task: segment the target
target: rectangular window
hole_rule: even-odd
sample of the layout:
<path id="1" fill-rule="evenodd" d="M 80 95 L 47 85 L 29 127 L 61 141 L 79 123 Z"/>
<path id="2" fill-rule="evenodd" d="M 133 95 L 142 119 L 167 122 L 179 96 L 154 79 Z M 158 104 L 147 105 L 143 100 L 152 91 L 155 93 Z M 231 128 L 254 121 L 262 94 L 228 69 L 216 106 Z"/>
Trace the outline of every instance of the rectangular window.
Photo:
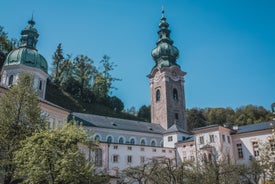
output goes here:
<path id="1" fill-rule="evenodd" d="M 270 146 L 270 150 L 272 155 L 275 155 L 275 140 L 274 139 L 270 139 L 272 140 L 269 140 Z"/>
<path id="2" fill-rule="evenodd" d="M 153 149 L 153 152 L 156 152 L 156 149 Z"/>
<path id="3" fill-rule="evenodd" d="M 127 156 L 127 163 L 132 163 L 132 156 L 128 155 L 130 156 Z"/>
<path id="4" fill-rule="evenodd" d="M 253 149 L 254 155 L 255 157 L 259 156 L 259 147 L 258 142 L 252 142 Z"/>
<path id="5" fill-rule="evenodd" d="M 175 120 L 178 120 L 179 118 L 178 113 L 175 113 Z"/>
<path id="6" fill-rule="evenodd" d="M 173 137 L 171 136 L 168 137 L 168 142 L 169 142 L 173 141 Z"/>
<path id="7" fill-rule="evenodd" d="M 223 133 L 222 138 L 223 142 L 225 142 L 225 135 Z"/>
<path id="8" fill-rule="evenodd" d="M 228 143 L 232 142 L 230 140 L 230 136 L 227 136 Z"/>
<path id="9" fill-rule="evenodd" d="M 118 149 L 118 146 L 116 145 L 115 144 L 114 149 Z"/>
<path id="10" fill-rule="evenodd" d="M 213 143 L 215 142 L 214 135 L 210 135 L 209 138 L 210 136 L 210 142 Z"/>
<path id="11" fill-rule="evenodd" d="M 199 139 L 200 144 L 204 144 L 204 137 L 202 136 L 200 136 Z"/>
<path id="12" fill-rule="evenodd" d="M 140 158 L 140 163 L 145 163 L 145 158 L 146 157 L 142 156 Z"/>
<path id="13" fill-rule="evenodd" d="M 132 147 L 130 146 L 129 145 L 128 150 L 132 150 Z"/>
<path id="14" fill-rule="evenodd" d="M 169 150 L 169 153 L 172 153 L 172 150 Z"/>
<path id="15" fill-rule="evenodd" d="M 143 146 L 142 148 L 140 148 L 141 151 L 145 151 L 144 150 Z"/>
<path id="16" fill-rule="evenodd" d="M 161 151 L 164 153 L 167 151 L 164 149 Z"/>
<path id="17" fill-rule="evenodd" d="M 244 157 L 243 158 L 243 153 L 242 144 L 237 144 L 238 157 L 239 159 L 243 159 Z"/>
<path id="18" fill-rule="evenodd" d="M 113 155 L 113 161 L 114 163 L 118 163 L 118 155 Z"/>
<path id="19" fill-rule="evenodd" d="M 102 150 L 99 148 L 95 150 L 95 166 L 98 167 L 102 167 L 102 160 L 103 162 L 102 157 Z"/>

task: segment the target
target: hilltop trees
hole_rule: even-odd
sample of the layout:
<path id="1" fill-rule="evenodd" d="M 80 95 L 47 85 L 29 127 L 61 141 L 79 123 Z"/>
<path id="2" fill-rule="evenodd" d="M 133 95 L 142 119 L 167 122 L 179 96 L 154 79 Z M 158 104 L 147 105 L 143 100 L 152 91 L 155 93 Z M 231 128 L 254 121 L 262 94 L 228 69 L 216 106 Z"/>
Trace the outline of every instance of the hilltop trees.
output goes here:
<path id="1" fill-rule="evenodd" d="M 260 106 L 248 105 L 247 106 L 243 106 L 234 110 L 231 108 L 196 108 L 188 109 L 187 112 L 187 117 L 188 129 L 191 130 L 194 128 L 200 127 L 212 124 L 217 124 L 222 126 L 225 125 L 229 127 L 231 127 L 235 125 L 243 125 L 257 123 L 271 120 L 271 116 L 272 116 L 271 112 L 267 110 Z"/>
<path id="2" fill-rule="evenodd" d="M 51 80 L 53 84 L 57 86 L 58 88 L 67 92 L 82 102 L 87 103 L 100 103 L 105 105 L 112 109 L 116 112 L 120 112 L 123 110 L 124 106 L 123 102 L 119 98 L 115 96 L 109 96 L 111 89 L 115 89 L 113 85 L 114 81 L 119 81 L 120 79 L 113 77 L 111 73 L 116 66 L 113 62 L 110 62 L 110 56 L 104 55 L 102 59 L 99 63 L 100 64 L 97 68 L 94 61 L 86 55 L 78 55 L 72 59 L 72 56 L 68 55 L 65 58 L 61 44 L 58 44 L 57 48 L 53 56 Z"/>

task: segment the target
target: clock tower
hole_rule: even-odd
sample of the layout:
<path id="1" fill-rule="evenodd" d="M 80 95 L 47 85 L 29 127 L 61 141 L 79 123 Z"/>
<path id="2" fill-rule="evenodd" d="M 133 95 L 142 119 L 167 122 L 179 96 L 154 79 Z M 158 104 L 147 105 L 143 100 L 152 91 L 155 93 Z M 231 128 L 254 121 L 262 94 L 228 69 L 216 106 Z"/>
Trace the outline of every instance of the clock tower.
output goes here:
<path id="1" fill-rule="evenodd" d="M 164 10 L 162 10 L 162 15 L 161 20 L 159 24 L 159 29 L 158 34 L 159 38 L 156 43 L 156 48 L 152 50 L 152 56 L 155 62 L 155 66 L 152 68 L 151 73 L 147 76 L 150 80 L 151 104 L 151 122 L 153 123 L 160 124 L 164 129 L 168 129 L 175 124 L 181 128 L 187 131 L 186 113 L 184 87 L 184 77 L 186 73 L 182 71 L 180 67 L 176 62 L 179 55 L 178 49 L 174 45 L 173 47 L 173 42 L 170 38 L 170 30 L 168 29 L 169 25 L 166 21 L 166 18 L 164 14 Z"/>

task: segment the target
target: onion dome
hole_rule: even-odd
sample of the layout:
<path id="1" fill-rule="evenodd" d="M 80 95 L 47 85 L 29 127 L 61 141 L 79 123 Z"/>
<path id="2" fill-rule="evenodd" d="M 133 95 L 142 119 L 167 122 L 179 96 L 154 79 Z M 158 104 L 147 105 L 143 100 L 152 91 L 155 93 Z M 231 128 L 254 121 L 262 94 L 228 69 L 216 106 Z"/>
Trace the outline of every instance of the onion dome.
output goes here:
<path id="1" fill-rule="evenodd" d="M 176 62 L 177 57 L 178 59 L 179 53 L 178 49 L 174 46 L 173 47 L 173 42 L 170 38 L 170 32 L 172 32 L 168 29 L 169 25 L 166 21 L 166 18 L 164 14 L 164 9 L 162 9 L 162 15 L 161 20 L 158 27 L 159 27 L 159 31 L 158 32 L 159 38 L 157 42 L 156 43 L 157 47 L 156 48 L 152 50 L 152 56 L 156 64 L 159 68 L 164 67 L 168 67 L 173 65 L 177 65 Z"/>
<path id="2" fill-rule="evenodd" d="M 4 66 L 13 65 L 21 65 L 19 64 L 25 65 L 31 67 L 37 68 L 47 73 L 48 67 L 47 61 L 46 60 L 43 56 L 39 54 L 36 48 L 36 44 L 39 36 L 38 32 L 34 26 L 35 24 L 33 17 L 32 19 L 28 21 L 28 24 L 21 32 L 20 47 L 10 52 L 7 57 L 5 61 Z"/>

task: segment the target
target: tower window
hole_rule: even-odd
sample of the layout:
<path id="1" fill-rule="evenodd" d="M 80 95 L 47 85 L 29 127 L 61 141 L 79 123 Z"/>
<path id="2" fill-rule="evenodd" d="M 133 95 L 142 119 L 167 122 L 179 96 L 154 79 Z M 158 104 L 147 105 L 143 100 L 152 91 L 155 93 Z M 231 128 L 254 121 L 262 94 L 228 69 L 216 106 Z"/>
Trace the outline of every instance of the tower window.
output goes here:
<path id="1" fill-rule="evenodd" d="M 173 98 L 174 100 L 178 100 L 178 93 L 177 89 L 174 88 L 173 91 Z"/>
<path id="2" fill-rule="evenodd" d="M 133 137 L 130 141 L 130 144 L 135 144 L 135 139 Z"/>
<path id="3" fill-rule="evenodd" d="M 156 101 L 160 101 L 160 91 L 159 88 L 156 92 Z"/>
<path id="4" fill-rule="evenodd" d="M 179 118 L 179 117 L 178 113 L 175 113 L 175 120 L 178 120 Z"/>
<path id="5" fill-rule="evenodd" d="M 11 86 L 13 83 L 13 77 L 14 79 L 13 75 L 10 75 L 8 83 L 8 86 Z"/>
<path id="6" fill-rule="evenodd" d="M 156 146 L 156 142 L 154 140 L 151 142 L 151 146 L 154 146 L 152 147 Z"/>
<path id="7" fill-rule="evenodd" d="M 39 80 L 39 90 L 42 90 L 42 84 L 43 84 L 42 80 Z"/>

